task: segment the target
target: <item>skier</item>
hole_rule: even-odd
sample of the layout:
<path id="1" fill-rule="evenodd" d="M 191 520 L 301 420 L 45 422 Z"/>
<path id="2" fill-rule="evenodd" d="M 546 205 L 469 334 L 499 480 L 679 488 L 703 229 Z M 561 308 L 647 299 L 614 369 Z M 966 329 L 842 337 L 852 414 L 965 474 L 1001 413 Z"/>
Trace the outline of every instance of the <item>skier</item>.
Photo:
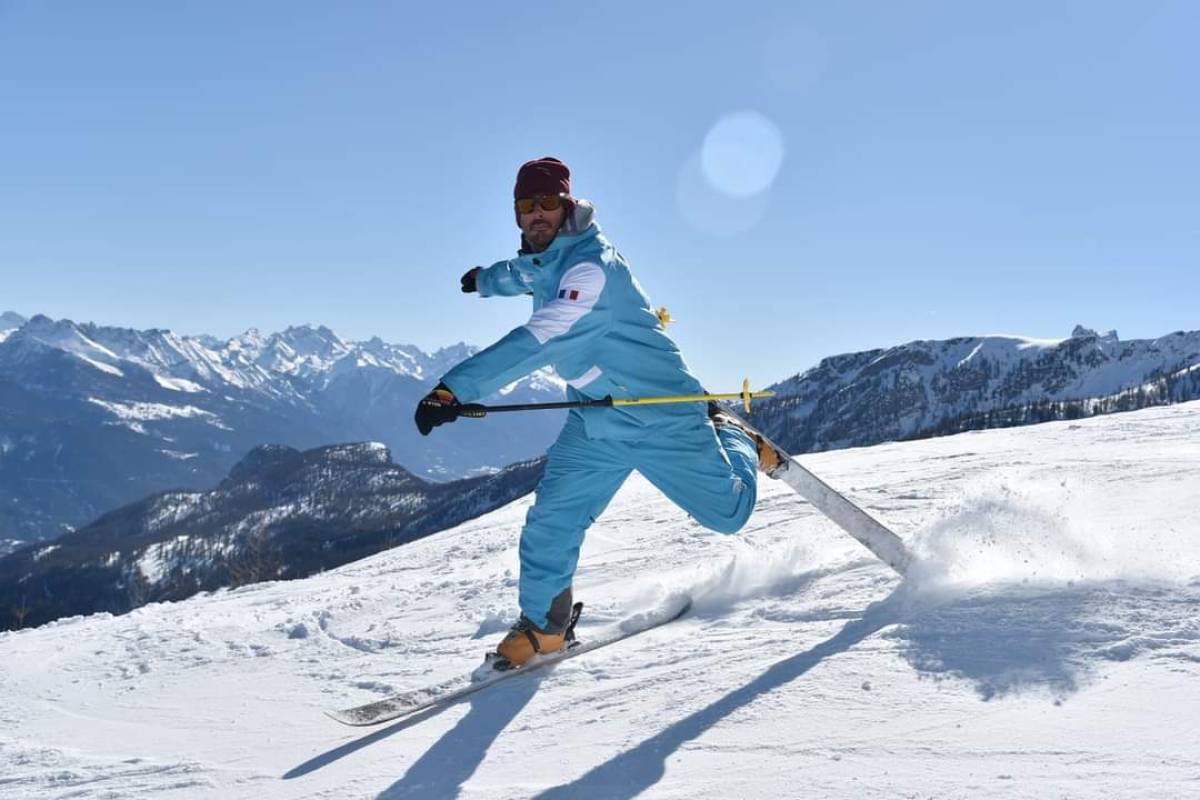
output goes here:
<path id="1" fill-rule="evenodd" d="M 704 393 L 622 256 L 600 232 L 591 203 L 572 197 L 569 168 L 557 158 L 545 157 L 521 165 L 514 189 L 515 216 L 522 235 L 518 257 L 468 271 L 461 279 L 463 292 L 492 296 L 533 295 L 533 313 L 528 322 L 450 370 L 416 408 L 415 422 L 422 435 L 457 418 L 461 404 L 474 402 L 534 370 L 550 365 L 567 380 L 570 400 Z M 506 665 L 519 666 L 537 653 L 555 652 L 568 644 L 572 622 L 572 582 L 584 534 L 634 468 L 706 528 L 732 534 L 744 525 L 755 506 L 757 467 L 771 476 L 784 457 L 714 405 L 685 404 L 572 409 L 556 442 L 548 450 L 546 468 L 520 537 L 519 619 L 495 650 Z"/>

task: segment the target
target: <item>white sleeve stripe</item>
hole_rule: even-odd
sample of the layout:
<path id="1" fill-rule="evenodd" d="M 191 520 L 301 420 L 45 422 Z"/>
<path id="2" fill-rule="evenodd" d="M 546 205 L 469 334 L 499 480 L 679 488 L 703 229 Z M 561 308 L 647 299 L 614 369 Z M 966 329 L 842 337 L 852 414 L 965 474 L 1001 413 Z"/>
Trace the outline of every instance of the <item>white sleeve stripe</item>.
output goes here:
<path id="1" fill-rule="evenodd" d="M 606 278 L 603 270 L 597 263 L 585 262 L 576 265 L 567 270 L 561 278 L 556 297 L 536 311 L 525 326 L 542 346 L 552 338 L 566 332 L 581 318 L 591 311 L 604 289 Z"/>
<path id="2" fill-rule="evenodd" d="M 592 383 L 602 375 L 602 371 L 599 367 L 594 365 L 582 375 L 577 378 L 567 381 L 568 385 L 577 389 L 581 389 Z"/>

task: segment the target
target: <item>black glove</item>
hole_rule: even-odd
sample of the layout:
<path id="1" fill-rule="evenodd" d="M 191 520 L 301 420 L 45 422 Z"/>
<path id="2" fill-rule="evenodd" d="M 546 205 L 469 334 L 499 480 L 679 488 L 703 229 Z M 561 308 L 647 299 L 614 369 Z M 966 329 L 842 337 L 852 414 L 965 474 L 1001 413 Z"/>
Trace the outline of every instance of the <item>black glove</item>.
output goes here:
<path id="1" fill-rule="evenodd" d="M 465 293 L 472 293 L 478 291 L 477 282 L 477 275 L 483 268 L 478 266 L 473 268 L 463 275 L 461 279 L 461 291 Z"/>
<path id="2" fill-rule="evenodd" d="M 427 436 L 434 427 L 455 421 L 461 413 L 461 405 L 450 389 L 443 383 L 439 383 L 437 387 L 423 398 L 418 404 L 415 415 L 416 426 L 423 436 Z"/>

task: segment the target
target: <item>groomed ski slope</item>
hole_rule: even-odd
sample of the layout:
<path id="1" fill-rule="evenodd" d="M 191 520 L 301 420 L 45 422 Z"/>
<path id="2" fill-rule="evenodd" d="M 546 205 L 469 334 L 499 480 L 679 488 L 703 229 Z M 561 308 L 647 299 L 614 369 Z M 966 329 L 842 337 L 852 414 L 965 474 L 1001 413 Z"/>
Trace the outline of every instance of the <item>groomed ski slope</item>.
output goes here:
<path id="1" fill-rule="evenodd" d="M 368 730 L 346 729 L 320 713 L 451 677 L 472 667 L 515 615 L 516 539 L 529 498 L 452 530 L 308 580 L 255 586 L 142 609 L 127 616 L 78 618 L 0 638 L 0 795 L 6 798 L 190 798 L 521 797 L 1200 798 L 1200 403 L 1112 416 L 808 456 L 801 461 L 893 527 L 928 560 L 904 583 L 782 485 L 764 481 L 758 509 L 741 536 L 705 533 L 635 475 L 587 538 L 576 593 L 586 604 L 581 634 L 684 592 L 695 595 L 695 610 L 679 623 L 483 693 L 443 713 Z"/>

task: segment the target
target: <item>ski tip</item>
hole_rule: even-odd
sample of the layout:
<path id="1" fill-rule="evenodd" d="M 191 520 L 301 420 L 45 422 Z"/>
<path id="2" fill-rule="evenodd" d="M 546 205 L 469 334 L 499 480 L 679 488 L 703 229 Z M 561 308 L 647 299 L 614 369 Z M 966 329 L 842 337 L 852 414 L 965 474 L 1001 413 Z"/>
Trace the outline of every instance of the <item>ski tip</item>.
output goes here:
<path id="1" fill-rule="evenodd" d="M 374 720 L 360 717 L 343 710 L 324 710 L 323 713 L 331 719 L 341 724 L 353 727 L 365 727 L 374 724 Z"/>
<path id="2" fill-rule="evenodd" d="M 345 717 L 343 713 L 339 711 L 327 710 L 323 710 L 323 714 L 334 721 L 347 725 L 354 725 L 353 721 Z"/>

